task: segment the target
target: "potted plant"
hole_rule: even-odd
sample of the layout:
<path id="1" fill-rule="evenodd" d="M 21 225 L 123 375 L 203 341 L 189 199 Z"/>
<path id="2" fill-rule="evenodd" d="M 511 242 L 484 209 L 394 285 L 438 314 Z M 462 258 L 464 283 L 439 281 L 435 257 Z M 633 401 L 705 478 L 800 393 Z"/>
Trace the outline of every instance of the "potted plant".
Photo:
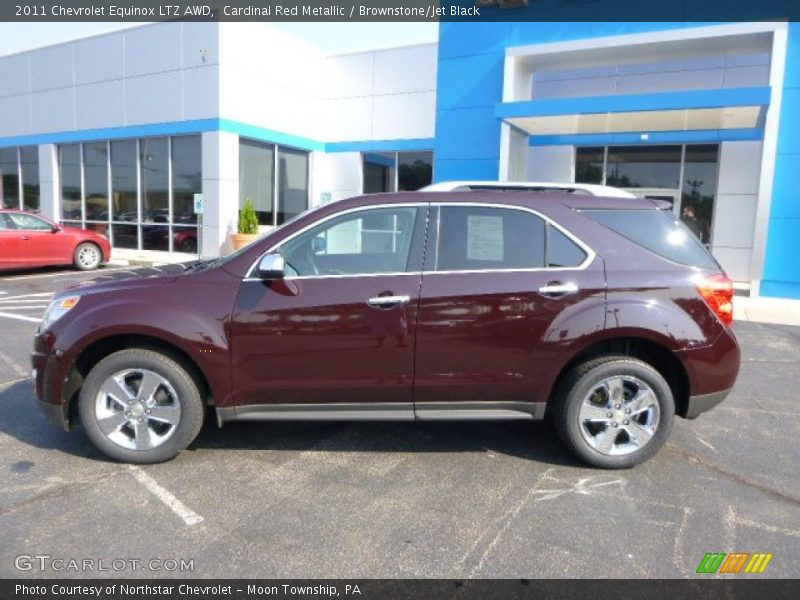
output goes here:
<path id="1" fill-rule="evenodd" d="M 238 233 L 231 235 L 234 250 L 238 250 L 242 248 L 256 240 L 258 236 L 258 218 L 253 204 L 251 200 L 247 199 L 244 206 L 239 214 L 238 229 Z"/>

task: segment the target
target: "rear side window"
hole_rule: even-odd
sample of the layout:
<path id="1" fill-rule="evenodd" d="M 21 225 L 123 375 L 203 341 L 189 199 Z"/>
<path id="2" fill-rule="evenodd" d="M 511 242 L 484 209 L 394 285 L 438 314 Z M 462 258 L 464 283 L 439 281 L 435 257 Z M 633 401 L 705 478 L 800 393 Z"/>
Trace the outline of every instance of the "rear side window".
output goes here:
<path id="1" fill-rule="evenodd" d="M 586 210 L 582 213 L 643 247 L 668 260 L 685 265 L 703 267 L 718 268 L 717 262 L 691 231 L 675 218 L 672 213 L 664 210 Z"/>
<path id="2" fill-rule="evenodd" d="M 560 268 L 577 267 L 582 264 L 587 257 L 587 253 L 562 232 L 555 227 L 551 225 L 548 228 L 547 259 L 547 266 L 553 268 Z"/>
<path id="3" fill-rule="evenodd" d="M 526 211 L 500 208 L 472 206 L 442 206 L 440 214 L 438 251 L 436 269 L 437 271 L 512 269 L 542 268 L 544 264 L 545 246 L 545 222 L 539 217 Z"/>

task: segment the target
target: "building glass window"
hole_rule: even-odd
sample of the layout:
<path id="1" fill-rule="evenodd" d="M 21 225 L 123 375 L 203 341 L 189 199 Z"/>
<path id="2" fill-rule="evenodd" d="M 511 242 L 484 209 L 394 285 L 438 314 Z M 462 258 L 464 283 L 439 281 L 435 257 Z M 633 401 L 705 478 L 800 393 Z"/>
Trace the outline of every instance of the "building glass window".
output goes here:
<path id="1" fill-rule="evenodd" d="M 243 139 L 240 139 L 239 152 L 240 210 L 248 199 L 253 203 L 259 219 L 259 223 L 263 225 L 274 225 L 274 171 L 275 167 L 274 152 L 274 146 Z"/>
<path id="2" fill-rule="evenodd" d="M 240 187 L 240 210 L 248 199 L 253 202 L 261 225 L 279 225 L 308 209 L 309 201 L 309 153 L 305 151 L 240 139 L 239 149 Z"/>
<path id="3" fill-rule="evenodd" d="M 605 147 L 582 147 L 576 149 L 575 162 L 575 181 L 580 183 L 597 184 L 602 184 L 604 175 Z"/>
<path id="4" fill-rule="evenodd" d="M 364 194 L 402 191 L 415 191 L 431 183 L 433 172 L 433 153 L 429 151 L 413 152 L 364 153 L 362 157 L 363 171 L 363 190 Z"/>
<path id="5" fill-rule="evenodd" d="M 123 248 L 196 252 L 198 235 L 192 197 L 202 189 L 201 137 L 195 136 L 151 138 L 63 145 L 58 147 L 62 214 L 63 222 L 93 229 L 110 236 L 113 246 Z"/>
<path id="6" fill-rule="evenodd" d="M 89 228 L 103 234 L 107 234 L 108 230 L 109 211 L 108 194 L 108 145 L 104 142 L 83 144 L 83 161 L 85 198 L 84 202 L 85 208 L 85 219 Z"/>
<path id="7" fill-rule="evenodd" d="M 719 160 L 719 144 L 689 144 L 679 145 L 584 147 L 576 148 L 575 161 L 575 180 L 579 183 L 600 183 L 627 189 L 644 197 L 668 201 L 689 229 L 706 245 L 710 244 L 717 187 Z M 598 167 L 601 177 L 598 181 Z"/>
<path id="8" fill-rule="evenodd" d="M 710 243 L 712 220 L 717 187 L 719 148 L 716 144 L 686 146 L 681 199 L 681 219 L 694 234 L 705 244 Z"/>
<path id="9" fill-rule="evenodd" d="M 286 148 L 279 148 L 278 155 L 278 213 L 277 224 L 279 225 L 308 209 L 308 202 L 309 157 L 307 152 Z"/>
<path id="10" fill-rule="evenodd" d="M 389 192 L 396 190 L 395 184 L 396 180 L 396 153 L 365 153 L 363 156 L 363 191 L 365 194 Z"/>
<path id="11" fill-rule="evenodd" d="M 19 208 L 19 190 L 20 184 L 18 160 L 18 151 L 15 146 L 14 148 L 0 148 L 0 207 L 9 208 Z"/>
<path id="12" fill-rule="evenodd" d="M 113 222 L 112 229 L 112 242 L 115 247 L 138 249 L 138 228 L 136 224 L 138 220 L 137 181 L 137 144 L 135 140 L 123 140 L 110 142 L 111 160 L 111 217 Z"/>
<path id="13" fill-rule="evenodd" d="M 172 138 L 172 162 L 173 232 L 172 236 L 173 250 L 190 253 L 197 253 L 198 245 L 197 216 L 194 212 L 194 195 L 202 192 L 202 183 L 201 136 L 185 136 Z"/>
<path id="14" fill-rule="evenodd" d="M 681 146 L 622 146 L 608 148 L 606 175 L 606 185 L 624 188 L 655 188 L 678 189 L 680 184 L 681 154 Z"/>
<path id="15" fill-rule="evenodd" d="M 81 171 L 80 144 L 75 144 L 59 146 L 59 162 L 61 193 L 61 210 L 62 220 L 74 222 L 70 224 L 81 226 L 83 218 L 82 212 Z"/>
<path id="16" fill-rule="evenodd" d="M 20 147 L 20 159 L 23 189 L 23 208 L 27 210 L 38 211 L 40 206 L 39 167 L 38 146 Z"/>

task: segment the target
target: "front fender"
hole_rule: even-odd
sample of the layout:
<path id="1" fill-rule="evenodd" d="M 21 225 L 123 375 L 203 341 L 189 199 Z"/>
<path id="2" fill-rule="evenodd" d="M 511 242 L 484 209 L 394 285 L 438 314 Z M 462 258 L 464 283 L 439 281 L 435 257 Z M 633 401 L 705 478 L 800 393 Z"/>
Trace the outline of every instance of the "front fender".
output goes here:
<path id="1" fill-rule="evenodd" d="M 127 299 L 120 297 L 108 299 L 99 294 L 81 297 L 81 310 L 74 315 L 68 314 L 63 318 L 69 320 L 55 329 L 52 346 L 61 366 L 62 376 L 66 377 L 69 371 L 82 352 L 96 342 L 117 336 L 134 335 L 151 337 L 174 347 L 186 354 L 204 374 L 216 403 L 224 403 L 230 394 L 229 353 L 230 349 L 226 331 L 229 314 L 221 314 L 218 318 L 210 319 L 205 313 L 208 309 L 207 304 L 202 314 L 183 303 L 176 305 L 171 301 L 166 302 L 155 293 L 153 299 Z"/>

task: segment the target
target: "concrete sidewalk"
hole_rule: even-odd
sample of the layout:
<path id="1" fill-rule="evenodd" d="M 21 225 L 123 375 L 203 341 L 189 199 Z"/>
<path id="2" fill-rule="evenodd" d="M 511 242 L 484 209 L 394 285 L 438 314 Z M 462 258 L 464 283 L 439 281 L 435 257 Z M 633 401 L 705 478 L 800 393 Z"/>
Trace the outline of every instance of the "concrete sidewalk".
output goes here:
<path id="1" fill-rule="evenodd" d="M 734 320 L 800 326 L 800 300 L 796 300 L 767 297 L 750 297 L 734 296 Z"/>
<path id="2" fill-rule="evenodd" d="M 735 296 L 734 301 L 734 316 L 735 320 L 787 325 L 800 326 L 800 300 L 792 300 L 779 298 Z M 192 261 L 198 258 L 196 254 L 175 253 L 114 248 L 109 266 L 154 266 Z"/>

